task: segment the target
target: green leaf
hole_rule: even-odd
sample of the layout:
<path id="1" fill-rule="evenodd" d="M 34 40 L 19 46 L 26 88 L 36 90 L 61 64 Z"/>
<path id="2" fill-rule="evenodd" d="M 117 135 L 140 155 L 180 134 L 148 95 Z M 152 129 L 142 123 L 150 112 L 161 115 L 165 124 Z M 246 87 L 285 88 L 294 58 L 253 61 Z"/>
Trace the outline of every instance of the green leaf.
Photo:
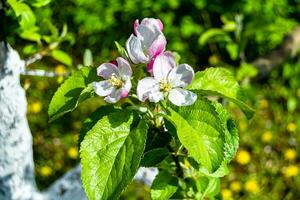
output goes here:
<path id="1" fill-rule="evenodd" d="M 31 2 L 32 6 L 37 7 L 42 7 L 50 3 L 52 1 L 50 0 L 31 0 Z"/>
<path id="2" fill-rule="evenodd" d="M 19 24 L 23 30 L 28 30 L 33 28 L 34 27 L 35 27 L 36 20 L 35 16 L 30 7 L 26 4 L 20 1 L 14 0 L 8 0 L 9 5 L 11 6 L 15 13 L 18 18 L 20 16 Z"/>
<path id="3" fill-rule="evenodd" d="M 225 140 L 224 143 L 224 160 L 223 160 L 221 165 L 216 171 L 212 173 L 210 172 L 206 169 L 202 167 L 195 165 L 191 159 L 189 160 L 192 165 L 195 169 L 198 169 L 200 173 L 208 177 L 217 178 L 222 177 L 228 174 L 229 174 L 229 170 L 227 166 L 234 157 L 237 151 L 239 144 L 239 138 L 238 131 L 235 124 L 234 120 L 232 119 L 227 111 L 220 103 L 216 102 L 212 102 L 222 122 L 222 125 L 224 129 Z"/>
<path id="4" fill-rule="evenodd" d="M 72 64 L 72 58 L 65 52 L 64 51 L 55 49 L 55 51 L 54 49 L 51 53 L 51 56 L 56 60 L 68 66 L 71 66 Z"/>
<path id="5" fill-rule="evenodd" d="M 83 125 L 80 131 L 78 144 L 80 148 L 80 145 L 88 131 L 104 116 L 114 112 L 120 111 L 119 109 L 115 109 L 112 105 L 108 105 L 106 106 L 102 106 L 92 113 L 91 116 L 86 119 L 83 123 Z"/>
<path id="6" fill-rule="evenodd" d="M 168 149 L 164 148 L 155 148 L 157 149 L 153 149 L 145 153 L 141 161 L 141 164 L 139 165 L 146 167 L 153 167 L 158 164 L 166 158 L 169 154 L 169 153 Z"/>
<path id="7" fill-rule="evenodd" d="M 38 50 L 39 49 L 35 46 L 37 45 L 29 44 L 25 46 L 22 50 L 23 53 L 27 55 L 31 55 L 37 52 Z"/>
<path id="8" fill-rule="evenodd" d="M 94 93 L 91 83 L 97 79 L 96 72 L 96 68 L 88 67 L 84 67 L 79 70 L 74 72 L 73 72 L 71 76 L 66 80 L 64 82 L 58 89 L 54 95 L 49 105 L 48 112 L 49 117 L 51 122 L 64 114 L 73 110 L 77 107 L 78 104 L 91 97 L 93 97 Z"/>
<path id="9" fill-rule="evenodd" d="M 217 112 L 218 112 L 219 116 L 222 121 L 223 126 L 225 131 L 225 140 L 224 149 L 225 161 L 228 163 L 234 158 L 239 146 L 239 139 L 238 130 L 236 127 L 234 120 L 232 119 L 227 111 L 220 103 L 216 102 L 212 102 L 212 103 L 215 107 Z"/>
<path id="10" fill-rule="evenodd" d="M 41 36 L 38 32 L 37 34 L 37 29 L 33 28 L 34 29 L 26 29 L 22 30 L 21 34 L 20 32 L 20 37 L 24 39 L 37 42 L 41 40 Z"/>
<path id="11" fill-rule="evenodd" d="M 217 195 L 219 194 L 220 190 L 220 179 L 218 178 L 211 178 L 210 176 L 208 184 L 204 192 L 206 195 L 204 196 L 208 196 L 212 198 Z"/>
<path id="12" fill-rule="evenodd" d="M 224 158 L 223 147 L 224 149 L 224 134 L 223 130 L 222 123 L 213 105 L 207 100 L 198 95 L 198 99 L 193 105 L 184 107 L 180 107 L 175 110 L 169 108 L 170 114 L 166 116 L 169 121 L 176 127 L 179 140 L 188 151 L 189 155 L 191 155 L 199 164 L 210 172 L 217 170 L 221 164 Z"/>
<path id="13" fill-rule="evenodd" d="M 178 182 L 177 178 L 173 176 L 169 173 L 166 171 L 160 171 L 159 173 L 154 180 L 151 187 L 151 198 L 154 200 L 165 200 L 170 199 L 171 196 L 177 191 L 178 187 Z"/>
<path id="14" fill-rule="evenodd" d="M 120 111 L 101 118 L 87 134 L 81 144 L 80 152 L 82 167 L 82 180 L 84 188 L 89 199 L 96 200 L 117 199 L 123 191 L 132 180 L 139 166 L 140 160 L 145 147 L 147 132 L 147 126 L 144 120 L 139 120 L 137 127 L 131 128 L 133 120 L 133 114 L 129 112 Z"/>
<path id="15" fill-rule="evenodd" d="M 236 77 L 238 81 L 241 81 L 246 78 L 250 78 L 255 77 L 258 73 L 257 67 L 256 69 L 252 64 L 251 64 L 243 62 L 240 66 L 237 71 Z"/>
<path id="16" fill-rule="evenodd" d="M 232 42 L 231 42 L 227 44 L 226 45 L 226 49 L 229 54 L 230 58 L 233 60 L 237 60 L 237 59 L 239 55 L 239 48 L 237 44 Z"/>
<path id="17" fill-rule="evenodd" d="M 220 42 L 224 41 L 227 42 L 231 41 L 231 39 L 227 34 L 226 32 L 221 29 L 213 28 L 212 28 L 203 33 L 199 38 L 198 42 L 201 46 L 213 41 L 214 42 Z"/>
<path id="18" fill-rule="evenodd" d="M 241 88 L 230 71 L 224 68 L 209 68 L 204 71 L 197 72 L 193 81 L 188 87 L 188 89 L 193 90 L 197 90 L 204 94 L 213 95 L 218 95 L 227 98 L 237 104 L 242 110 L 248 119 L 252 118 L 254 114 L 254 110 L 248 106 L 245 102 L 245 97 L 243 92 Z"/>
<path id="19" fill-rule="evenodd" d="M 128 56 L 127 52 L 123 46 L 121 45 L 116 41 L 115 40 L 115 44 L 120 55 L 125 58 L 128 58 Z"/>

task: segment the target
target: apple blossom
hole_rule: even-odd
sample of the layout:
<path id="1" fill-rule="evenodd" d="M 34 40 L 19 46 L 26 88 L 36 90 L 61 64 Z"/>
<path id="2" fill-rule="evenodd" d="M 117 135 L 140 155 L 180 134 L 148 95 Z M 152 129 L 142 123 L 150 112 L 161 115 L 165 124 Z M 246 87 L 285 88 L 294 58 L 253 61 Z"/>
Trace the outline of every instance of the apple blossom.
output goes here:
<path id="1" fill-rule="evenodd" d="M 134 23 L 134 33 L 129 38 L 126 43 L 126 48 L 129 56 L 132 62 L 136 64 L 141 63 L 149 63 L 147 68 L 150 73 L 152 72 L 152 67 L 153 59 L 165 50 L 166 44 L 166 38 L 162 32 L 163 28 L 163 24 L 159 19 L 149 18 L 144 18 L 140 24 L 137 19 Z"/>
<path id="2" fill-rule="evenodd" d="M 127 97 L 132 85 L 130 79 L 132 75 L 132 70 L 127 60 L 124 59 L 120 57 L 116 58 L 116 64 L 114 64 L 115 62 L 105 63 L 100 65 L 97 69 L 97 75 L 103 77 L 105 80 L 98 82 L 94 82 L 93 85 L 96 94 L 100 96 L 105 96 L 104 100 L 110 103 L 115 103 L 121 99 Z"/>
<path id="3" fill-rule="evenodd" d="M 197 100 L 197 95 L 183 88 L 190 84 L 194 77 L 194 72 L 192 67 L 187 64 L 181 64 L 176 66 L 175 60 L 171 52 L 164 52 L 156 57 L 153 64 L 153 77 L 147 77 L 143 79 L 138 82 L 137 91 L 137 95 L 140 101 L 144 101 L 148 99 L 151 102 L 157 103 L 165 98 L 163 97 L 167 95 L 169 100 L 174 104 L 178 106 L 185 106 L 193 104 Z"/>

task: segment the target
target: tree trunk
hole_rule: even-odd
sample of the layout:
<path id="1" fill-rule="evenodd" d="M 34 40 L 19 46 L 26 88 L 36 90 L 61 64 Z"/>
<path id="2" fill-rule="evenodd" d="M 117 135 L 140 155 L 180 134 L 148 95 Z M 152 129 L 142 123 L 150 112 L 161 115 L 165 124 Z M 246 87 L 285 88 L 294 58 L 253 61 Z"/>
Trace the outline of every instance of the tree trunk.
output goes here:
<path id="1" fill-rule="evenodd" d="M 0 41 L 0 200 L 85 200 L 86 196 L 82 187 L 81 180 L 81 167 L 79 165 L 55 182 L 44 192 L 39 192 L 36 187 L 34 172 L 34 165 L 32 147 L 32 136 L 27 121 L 26 114 L 27 102 L 24 89 L 20 86 L 20 73 L 24 72 L 25 66 L 24 61 L 20 59 L 19 54 L 8 45 Z M 157 173 L 157 169 L 152 169 L 140 168 L 135 179 L 150 185 Z"/>

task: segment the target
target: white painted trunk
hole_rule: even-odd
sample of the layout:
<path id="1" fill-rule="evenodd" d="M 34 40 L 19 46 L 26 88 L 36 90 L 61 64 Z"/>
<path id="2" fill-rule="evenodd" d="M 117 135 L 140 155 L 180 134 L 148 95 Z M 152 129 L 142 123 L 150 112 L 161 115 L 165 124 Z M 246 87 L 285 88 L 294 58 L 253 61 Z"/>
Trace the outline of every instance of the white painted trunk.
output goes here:
<path id="1" fill-rule="evenodd" d="M 26 116 L 27 103 L 25 93 L 20 84 L 20 74 L 25 70 L 25 63 L 20 58 L 17 52 L 3 42 L 0 42 L 0 200 L 84 200 L 86 197 L 81 184 L 81 167 L 79 165 L 52 184 L 47 191 L 43 192 L 37 191 L 34 174 L 34 167 L 32 147 L 32 136 L 28 124 Z M 137 174 L 135 179 L 150 185 L 157 173 L 157 169 L 149 169 L 141 168 Z"/>

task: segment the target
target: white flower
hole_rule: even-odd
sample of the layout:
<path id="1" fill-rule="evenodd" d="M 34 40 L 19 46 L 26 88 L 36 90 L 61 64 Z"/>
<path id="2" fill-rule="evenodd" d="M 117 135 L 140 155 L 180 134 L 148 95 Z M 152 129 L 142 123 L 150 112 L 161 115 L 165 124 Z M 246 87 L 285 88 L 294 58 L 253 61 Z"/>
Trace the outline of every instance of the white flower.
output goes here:
<path id="1" fill-rule="evenodd" d="M 134 23 L 134 32 L 126 42 L 126 48 L 129 56 L 133 63 L 137 64 L 140 63 L 148 63 L 154 58 L 165 50 L 166 44 L 166 39 L 162 32 L 163 28 L 162 22 L 158 19 L 148 18 L 144 18 L 140 24 L 137 19 Z M 148 71 L 152 71 L 152 65 L 148 67 Z"/>
<path id="2" fill-rule="evenodd" d="M 100 96 L 105 96 L 104 100 L 110 103 L 115 103 L 121 99 L 127 97 L 132 85 L 131 86 L 131 81 L 130 79 L 132 75 L 132 71 L 130 66 L 128 62 L 124 59 L 120 57 L 119 56 L 116 60 L 117 65 L 116 65 L 112 63 L 105 63 L 100 65 L 97 69 L 97 75 L 103 77 L 105 80 L 98 82 L 94 82 L 94 89 L 96 94 Z"/>
<path id="3" fill-rule="evenodd" d="M 153 73 L 154 77 L 147 77 L 143 79 L 138 82 L 137 91 L 137 95 L 140 101 L 144 101 L 148 99 L 150 102 L 154 102 L 156 103 L 164 99 L 164 95 L 168 95 L 168 99 L 174 104 L 178 106 L 185 106 L 193 104 L 197 100 L 197 95 L 183 88 L 190 84 L 194 77 L 194 72 L 191 66 L 184 64 L 176 65 L 173 55 L 169 52 L 165 52 L 156 57 L 154 61 L 153 68 Z"/>

